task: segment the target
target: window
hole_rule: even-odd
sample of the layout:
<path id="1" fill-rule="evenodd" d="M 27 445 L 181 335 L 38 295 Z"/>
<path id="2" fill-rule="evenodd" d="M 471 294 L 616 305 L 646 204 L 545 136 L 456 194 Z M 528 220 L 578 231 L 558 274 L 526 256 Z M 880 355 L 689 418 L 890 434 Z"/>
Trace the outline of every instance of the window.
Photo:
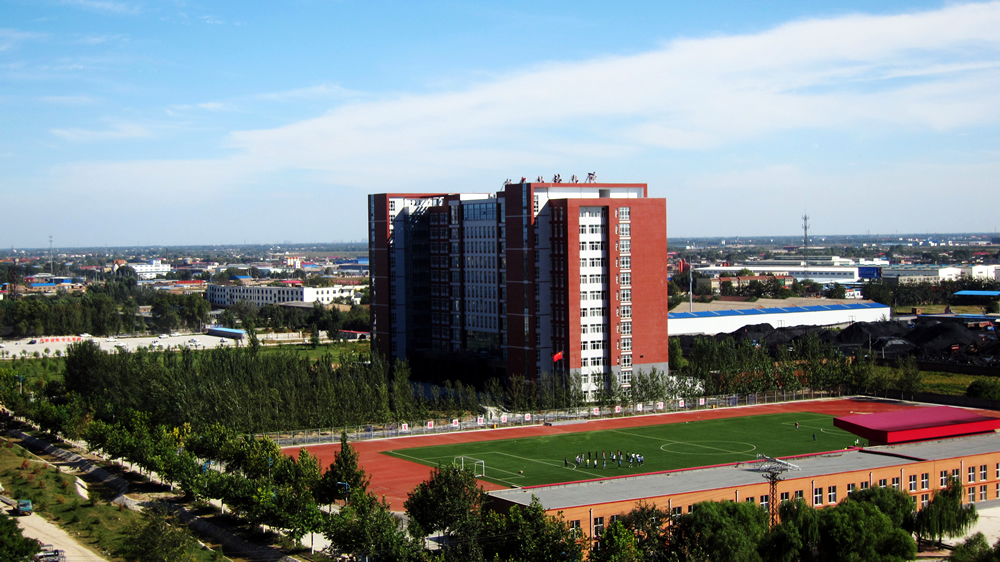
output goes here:
<path id="1" fill-rule="evenodd" d="M 921 476 L 921 488 L 925 490 L 930 488 L 929 487 L 929 473 L 923 473 Z"/>
<path id="2" fill-rule="evenodd" d="M 626 221 L 630 220 L 630 207 L 619 207 L 619 219 L 622 221 Z"/>
<path id="3" fill-rule="evenodd" d="M 625 322 L 620 325 L 622 335 L 631 335 L 632 333 L 632 324 L 629 322 Z"/>
<path id="4" fill-rule="evenodd" d="M 580 267 L 583 268 L 587 268 L 589 263 L 589 260 L 585 258 L 581 258 L 580 261 Z"/>
<path id="5" fill-rule="evenodd" d="M 623 305 L 621 308 L 621 317 L 624 318 L 631 318 L 632 307 L 629 305 Z"/>
<path id="6" fill-rule="evenodd" d="M 625 286 L 631 286 L 631 272 L 624 272 L 619 275 L 619 281 L 620 285 Z"/>
<path id="7" fill-rule="evenodd" d="M 940 485 L 942 488 L 947 486 L 948 480 L 948 472 L 947 470 L 944 470 L 940 471 Z"/>
<path id="8" fill-rule="evenodd" d="M 823 495 L 823 488 L 815 488 L 813 498 L 813 505 L 822 505 Z"/>
<path id="9" fill-rule="evenodd" d="M 621 364 L 622 367 L 631 367 L 632 365 L 632 356 L 630 355 L 625 355 L 620 359 L 622 359 Z"/>
<path id="10" fill-rule="evenodd" d="M 588 282 L 588 276 L 584 274 L 580 276 L 580 283 L 581 285 L 589 283 Z"/>
<path id="11" fill-rule="evenodd" d="M 630 224 L 622 224 L 620 227 L 619 232 L 620 236 L 625 237 L 630 237 Z"/>
<path id="12" fill-rule="evenodd" d="M 913 492 L 917 491 L 917 476 L 915 475 L 910 475 L 908 480 L 909 486 L 909 492 Z"/>
<path id="13" fill-rule="evenodd" d="M 981 485 L 980 488 L 980 495 L 979 500 L 981 501 L 985 501 L 989 498 L 987 498 L 988 490 L 987 492 L 988 486 L 986 485 Z"/>
<path id="14" fill-rule="evenodd" d="M 625 253 L 629 253 L 630 251 L 630 240 L 621 240 L 619 246 L 620 252 Z"/>
<path id="15" fill-rule="evenodd" d="M 922 494 L 921 497 L 921 508 L 926 507 L 929 503 L 929 494 Z"/>
<path id="16" fill-rule="evenodd" d="M 870 483 L 867 481 L 862 481 L 860 487 L 863 490 L 868 489 Z"/>
<path id="17" fill-rule="evenodd" d="M 595 517 L 593 521 L 594 521 L 594 538 L 599 538 L 603 535 L 604 525 L 604 517 Z"/>
<path id="18" fill-rule="evenodd" d="M 828 503 L 836 504 L 837 500 L 837 486 L 828 486 Z"/>
<path id="19" fill-rule="evenodd" d="M 631 289 L 622 289 L 620 292 L 620 300 L 623 302 L 631 302 Z"/>
<path id="20" fill-rule="evenodd" d="M 759 499 L 760 499 L 760 504 L 763 509 L 768 509 L 769 505 L 769 496 L 767 495 L 761 495 Z"/>
<path id="21" fill-rule="evenodd" d="M 581 527 L 581 520 L 571 520 L 569 524 L 571 534 L 575 536 L 582 534 Z"/>
<path id="22" fill-rule="evenodd" d="M 987 473 L 988 469 L 988 465 L 981 465 L 980 468 L 980 480 L 984 481 L 988 479 Z"/>
<path id="23" fill-rule="evenodd" d="M 587 251 L 588 247 L 587 242 L 583 241 L 581 241 L 580 244 L 580 251 Z"/>
<path id="24" fill-rule="evenodd" d="M 887 480 L 885 479 L 880 479 L 878 483 L 879 487 L 884 488 L 887 486 Z"/>
<path id="25" fill-rule="evenodd" d="M 975 466 L 971 466 L 968 470 L 968 483 L 972 483 L 976 482 L 976 468 Z"/>
<path id="26" fill-rule="evenodd" d="M 974 486 L 970 486 L 968 490 L 968 501 L 971 505 L 971 503 L 975 503 L 976 499 L 976 489 Z"/>
<path id="27" fill-rule="evenodd" d="M 847 492 L 848 496 L 852 495 L 856 490 L 856 485 L 853 483 L 849 483 L 847 486 Z"/>
<path id="28" fill-rule="evenodd" d="M 753 496 L 750 496 L 745 499 L 745 503 L 749 503 L 751 504 L 755 503 L 755 499 Z"/>
<path id="29" fill-rule="evenodd" d="M 624 351 L 631 351 L 632 349 L 632 342 L 631 338 L 625 338 L 621 340 L 621 349 Z"/>
<path id="30" fill-rule="evenodd" d="M 631 267 L 631 258 L 628 256 L 622 256 L 620 259 L 621 266 L 620 264 L 621 269 L 630 269 Z"/>
<path id="31" fill-rule="evenodd" d="M 892 480 L 892 488 L 896 489 L 900 489 L 900 477 L 893 477 Z"/>
<path id="32" fill-rule="evenodd" d="M 671 508 L 671 513 L 670 511 L 671 516 L 678 517 L 682 515 L 682 510 L 684 509 L 680 506 L 676 507 Z"/>
<path id="33" fill-rule="evenodd" d="M 783 503 L 787 503 L 789 500 L 789 492 L 782 492 L 780 495 L 780 502 Z"/>
<path id="34" fill-rule="evenodd" d="M 582 341 L 581 344 L 581 350 L 585 351 L 588 350 L 588 342 L 586 341 Z"/>

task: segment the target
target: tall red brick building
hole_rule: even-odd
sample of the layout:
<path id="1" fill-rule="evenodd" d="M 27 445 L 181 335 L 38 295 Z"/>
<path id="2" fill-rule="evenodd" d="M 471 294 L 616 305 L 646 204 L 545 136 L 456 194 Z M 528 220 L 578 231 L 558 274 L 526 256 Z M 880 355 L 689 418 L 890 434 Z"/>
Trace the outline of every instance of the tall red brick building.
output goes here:
<path id="1" fill-rule="evenodd" d="M 639 369 L 667 371 L 667 251 L 665 199 L 648 199 L 646 184 L 562 183 L 509 183 L 500 192 L 475 194 L 377 194 L 369 196 L 369 239 L 375 349 L 386 357 L 410 360 L 416 370 L 436 371 L 445 379 L 457 369 L 473 378 L 520 375 L 540 380 L 553 373 L 579 375 L 582 392 L 591 399 L 607 384 L 630 385 L 633 372 Z"/>

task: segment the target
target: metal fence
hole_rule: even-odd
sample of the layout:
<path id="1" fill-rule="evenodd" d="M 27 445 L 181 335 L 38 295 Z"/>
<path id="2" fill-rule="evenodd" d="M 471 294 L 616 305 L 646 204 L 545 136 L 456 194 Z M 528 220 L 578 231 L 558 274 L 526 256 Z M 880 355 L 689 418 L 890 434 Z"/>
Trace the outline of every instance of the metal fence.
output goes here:
<path id="1" fill-rule="evenodd" d="M 338 443 L 342 432 L 346 432 L 350 441 L 358 441 L 389 438 L 538 425 L 554 425 L 585 422 L 595 420 L 654 415 L 669 413 L 808 400 L 842 396 L 838 390 L 823 390 L 804 389 L 789 392 L 780 390 L 749 394 L 686 397 L 653 402 L 601 406 L 596 404 L 567 409 L 554 409 L 531 412 L 495 412 L 451 418 L 440 418 L 339 427 L 305 429 L 254 434 L 258 438 L 268 437 L 281 446 L 293 446 Z"/>

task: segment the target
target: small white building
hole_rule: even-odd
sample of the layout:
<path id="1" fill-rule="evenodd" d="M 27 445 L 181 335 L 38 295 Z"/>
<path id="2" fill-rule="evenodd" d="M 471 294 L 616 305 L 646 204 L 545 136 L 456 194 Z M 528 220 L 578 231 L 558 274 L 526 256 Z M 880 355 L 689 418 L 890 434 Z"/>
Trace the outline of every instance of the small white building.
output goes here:
<path id="1" fill-rule="evenodd" d="M 136 273 L 139 279 L 145 280 L 154 279 L 161 275 L 165 275 L 171 271 L 171 265 L 162 263 L 158 258 L 144 262 L 128 263 L 124 265 L 132 268 Z M 116 266 L 115 270 L 119 269 Z"/>

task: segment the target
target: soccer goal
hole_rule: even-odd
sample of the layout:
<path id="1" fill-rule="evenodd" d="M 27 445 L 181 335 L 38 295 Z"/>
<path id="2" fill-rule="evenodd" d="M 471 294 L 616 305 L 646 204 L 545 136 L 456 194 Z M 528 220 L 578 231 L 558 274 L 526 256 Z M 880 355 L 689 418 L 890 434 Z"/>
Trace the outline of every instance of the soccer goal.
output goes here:
<path id="1" fill-rule="evenodd" d="M 485 477 L 485 461 L 466 456 L 454 457 L 453 465 L 465 470 L 472 470 L 475 477 Z"/>

